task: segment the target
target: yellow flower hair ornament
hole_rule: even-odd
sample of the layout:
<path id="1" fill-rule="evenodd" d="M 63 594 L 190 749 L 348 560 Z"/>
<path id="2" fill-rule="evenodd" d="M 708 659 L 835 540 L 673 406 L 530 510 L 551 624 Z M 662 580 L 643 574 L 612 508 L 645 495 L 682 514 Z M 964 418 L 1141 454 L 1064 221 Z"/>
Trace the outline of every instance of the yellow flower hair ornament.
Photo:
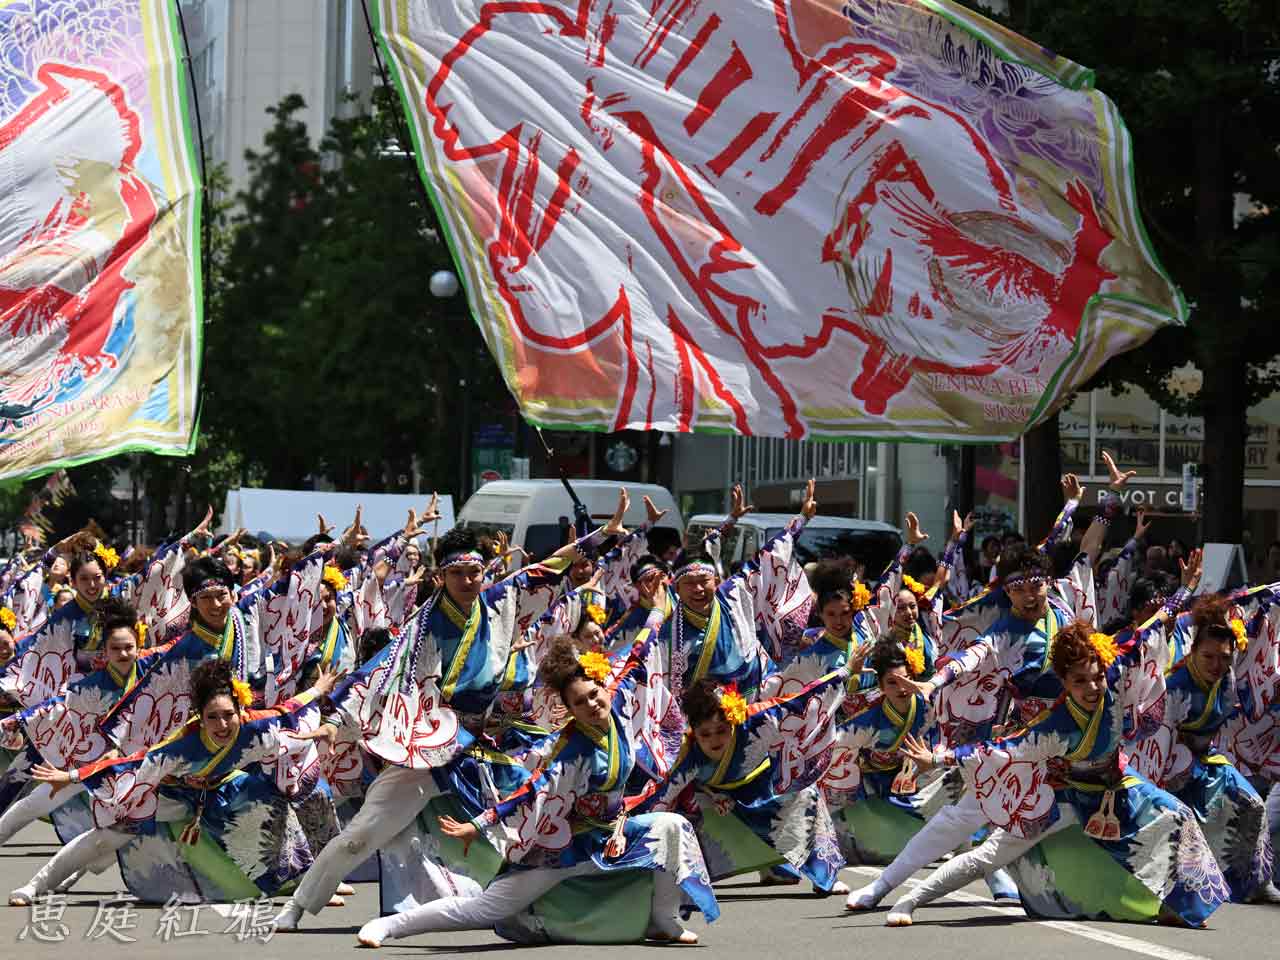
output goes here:
<path id="1" fill-rule="evenodd" d="M 855 613 L 866 609 L 870 604 L 872 600 L 872 595 L 870 590 L 860 581 L 855 580 L 852 584 L 852 608 Z"/>
<path id="2" fill-rule="evenodd" d="M 918 597 L 922 597 L 928 592 L 928 588 L 922 583 L 909 575 L 904 574 L 902 580 L 903 587 L 911 592 Z"/>
<path id="3" fill-rule="evenodd" d="M 147 633 L 148 629 L 146 624 L 141 621 L 137 621 L 134 626 L 134 630 L 137 640 L 137 644 L 139 648 L 146 646 Z"/>
<path id="4" fill-rule="evenodd" d="M 730 684 L 718 690 L 721 711 L 727 722 L 735 726 L 741 725 L 747 719 L 747 703 L 745 699 L 738 691 L 736 684 Z"/>
<path id="5" fill-rule="evenodd" d="M 578 656 L 578 663 L 586 677 L 598 683 L 602 683 L 606 681 L 611 671 L 611 666 L 607 657 L 598 651 L 590 650 Z"/>
<path id="6" fill-rule="evenodd" d="M 1232 618 L 1229 623 L 1230 627 L 1235 638 L 1235 642 L 1237 650 L 1242 652 L 1247 649 L 1249 640 L 1246 626 L 1243 620 L 1239 618 Z M 0 612 L 0 616 L 4 615 Z"/>
<path id="7" fill-rule="evenodd" d="M 922 675 L 925 669 L 925 659 L 923 651 L 908 646 L 904 651 L 909 672 L 914 678 Z"/>
<path id="8" fill-rule="evenodd" d="M 347 579 L 336 565 L 326 565 L 322 577 L 322 582 L 329 585 L 336 593 L 340 592 L 346 589 L 348 585 Z"/>
<path id="9" fill-rule="evenodd" d="M 1116 659 L 1119 651 L 1113 638 L 1105 633 L 1095 632 L 1090 635 L 1089 641 L 1093 649 L 1105 668 L 1109 668 Z"/>
<path id="10" fill-rule="evenodd" d="M 7 606 L 0 608 L 0 623 L 7 631 L 12 631 L 16 628 L 17 622 L 17 618 L 15 612 Z"/>
<path id="11" fill-rule="evenodd" d="M 247 707 L 251 705 L 253 701 L 253 694 L 249 685 L 244 681 L 237 679 L 232 679 L 231 684 L 235 700 L 242 706 Z"/>
<path id="12" fill-rule="evenodd" d="M 591 620 L 598 625 L 603 626 L 608 618 L 607 610 L 599 604 L 590 603 L 585 606 L 584 611 L 585 615 Z"/>
<path id="13" fill-rule="evenodd" d="M 112 570 L 119 564 L 119 555 L 115 550 L 99 542 L 94 549 L 94 554 L 108 571 Z"/>

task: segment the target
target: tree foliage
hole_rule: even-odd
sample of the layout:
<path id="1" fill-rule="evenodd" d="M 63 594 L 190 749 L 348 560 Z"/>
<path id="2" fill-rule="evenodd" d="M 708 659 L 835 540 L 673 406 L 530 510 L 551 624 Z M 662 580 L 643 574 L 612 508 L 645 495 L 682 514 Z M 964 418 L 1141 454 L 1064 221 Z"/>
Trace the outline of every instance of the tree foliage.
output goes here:
<path id="1" fill-rule="evenodd" d="M 1280 305 L 1280 30 L 1280 9 L 1274 0 L 1132 0 L 1009 0 L 1009 14 L 1001 18 L 1008 26 L 1096 71 L 1097 84 L 1120 108 L 1134 141 L 1137 192 L 1143 216 L 1161 260 L 1187 298 L 1192 313 L 1187 326 L 1163 328 L 1146 346 L 1110 360 L 1089 387 L 1138 386 L 1169 411 L 1205 418 L 1205 539 L 1238 541 L 1243 521 L 1244 453 L 1247 409 L 1280 387 L 1275 316 Z M 1203 387 L 1191 397 L 1170 388 L 1170 373 L 1193 361 L 1203 374 Z M 984 2 L 966 3 L 987 13 Z"/>
<path id="2" fill-rule="evenodd" d="M 502 410 L 509 403 L 462 296 L 440 301 L 429 294 L 428 279 L 437 270 L 452 268 L 450 257 L 409 155 L 400 147 L 398 105 L 380 91 L 371 109 L 335 120 L 317 149 L 297 116 L 303 100 L 291 95 L 270 111 L 275 120 L 262 151 L 248 154 L 251 181 L 240 195 L 225 264 L 225 288 L 209 327 L 205 422 L 265 485 L 293 488 L 324 478 L 341 489 L 398 490 L 406 487 L 415 455 L 428 484 L 448 488 L 455 474 L 458 424 L 449 411 L 465 379 L 473 395 Z"/>

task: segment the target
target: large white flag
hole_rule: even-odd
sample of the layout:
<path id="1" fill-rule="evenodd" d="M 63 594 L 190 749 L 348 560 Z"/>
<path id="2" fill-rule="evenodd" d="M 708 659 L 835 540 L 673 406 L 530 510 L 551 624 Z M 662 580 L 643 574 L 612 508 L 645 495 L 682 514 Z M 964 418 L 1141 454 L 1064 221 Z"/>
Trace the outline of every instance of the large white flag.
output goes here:
<path id="1" fill-rule="evenodd" d="M 952 3 L 920 0 L 552 0 L 519 3 L 476 0 L 383 0 L 375 5 L 379 38 L 407 106 L 422 175 L 434 195 L 477 320 L 525 416 L 537 423 L 588 428 L 728 429 L 759 435 L 1007 439 L 1043 417 L 1110 356 L 1145 341 L 1161 324 L 1184 321 L 1185 306 L 1149 247 L 1134 202 L 1129 139 L 1111 101 L 1093 89 L 1090 72 Z"/>

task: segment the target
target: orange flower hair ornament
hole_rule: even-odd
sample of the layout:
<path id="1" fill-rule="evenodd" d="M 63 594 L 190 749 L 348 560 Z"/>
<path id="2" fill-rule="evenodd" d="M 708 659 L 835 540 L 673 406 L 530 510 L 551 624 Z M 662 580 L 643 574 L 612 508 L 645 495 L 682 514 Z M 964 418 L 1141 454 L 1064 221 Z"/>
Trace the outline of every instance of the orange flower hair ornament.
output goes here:
<path id="1" fill-rule="evenodd" d="M 141 621 L 137 621 L 134 626 L 134 630 L 137 640 L 137 644 L 140 648 L 145 646 L 148 628 L 146 624 Z"/>
<path id="2" fill-rule="evenodd" d="M 1105 633 L 1095 632 L 1090 635 L 1089 641 L 1093 649 L 1105 668 L 1109 668 L 1116 659 L 1119 651 L 1113 638 Z"/>
<path id="3" fill-rule="evenodd" d="M 598 651 L 590 650 L 578 656 L 578 663 L 586 677 L 598 683 L 602 683 L 606 681 L 611 671 L 611 666 L 608 658 Z"/>
<path id="4" fill-rule="evenodd" d="M 0 623 L 7 631 L 12 631 L 16 628 L 17 622 L 17 618 L 15 612 L 7 606 L 0 608 Z"/>
<path id="5" fill-rule="evenodd" d="M 904 651 L 907 664 L 910 674 L 914 677 L 922 675 L 925 669 L 925 659 L 923 651 L 908 646 Z"/>
<path id="6" fill-rule="evenodd" d="M 112 570 L 119 564 L 119 555 L 115 550 L 99 542 L 94 549 L 94 554 L 108 571 Z"/>
<path id="7" fill-rule="evenodd" d="M 922 583 L 909 575 L 904 574 L 902 580 L 903 587 L 911 592 L 918 597 L 922 597 L 928 592 L 928 588 Z"/>
<path id="8" fill-rule="evenodd" d="M 241 705 L 247 707 L 251 705 L 253 701 L 253 694 L 249 685 L 244 681 L 237 679 L 232 679 L 231 684 L 235 700 Z"/>
<path id="9" fill-rule="evenodd" d="M 323 572 L 322 581 L 327 584 L 337 593 L 346 589 L 348 585 L 348 581 L 339 568 L 334 565 L 326 565 Z"/>
<path id="10" fill-rule="evenodd" d="M 855 580 L 852 584 L 852 608 L 855 613 L 866 609 L 870 604 L 872 600 L 872 595 L 870 590 L 861 581 Z"/>
<path id="11" fill-rule="evenodd" d="M 609 617 L 604 607 L 598 604 L 590 603 L 585 606 L 584 611 L 585 615 L 591 620 L 598 625 L 603 626 Z"/>
<path id="12" fill-rule="evenodd" d="M 740 725 L 746 720 L 748 711 L 746 699 L 738 692 L 736 684 L 730 684 L 718 689 L 720 708 L 727 722 L 734 726 Z"/>
<path id="13" fill-rule="evenodd" d="M 1247 649 L 1249 640 L 1246 626 L 1243 620 L 1239 618 L 1232 618 L 1229 623 L 1230 627 L 1235 638 L 1235 642 L 1237 650 L 1242 652 Z"/>

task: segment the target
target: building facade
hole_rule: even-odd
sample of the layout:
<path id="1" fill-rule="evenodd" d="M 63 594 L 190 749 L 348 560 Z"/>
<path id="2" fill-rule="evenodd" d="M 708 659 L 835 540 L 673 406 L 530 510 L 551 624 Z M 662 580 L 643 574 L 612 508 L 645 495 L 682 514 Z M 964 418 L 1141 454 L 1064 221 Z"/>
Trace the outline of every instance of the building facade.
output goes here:
<path id="1" fill-rule="evenodd" d="M 316 143 L 323 137 L 331 119 L 355 109 L 347 99 L 354 96 L 367 103 L 378 73 L 359 0 L 182 0 L 180 7 L 191 53 L 192 92 L 198 105 L 206 163 L 226 167 L 232 193 L 246 185 L 248 173 L 245 150 L 262 150 L 265 135 L 274 121 L 266 111 L 288 94 L 300 94 L 307 106 L 299 115 Z"/>
<path id="2" fill-rule="evenodd" d="M 936 543 L 943 538 L 951 506 L 961 503 L 962 459 L 957 445 L 826 442 L 694 435 L 675 438 L 671 485 L 685 513 L 723 512 L 730 483 L 744 482 L 753 503 L 762 510 L 787 511 L 798 507 L 806 479 L 816 478 L 819 503 L 829 513 L 900 524 L 907 509 L 916 512 Z M 1202 463 L 1203 419 L 1178 416 L 1162 409 L 1138 387 L 1119 394 L 1101 390 L 1080 394 L 1060 415 L 1062 468 L 1081 477 L 1087 488 L 1084 516 L 1088 515 L 1109 478 L 1101 453 L 1109 452 L 1121 470 L 1138 472 L 1123 495 L 1130 512 L 1142 508 L 1158 522 L 1153 535 L 1162 540 L 1177 536 L 1187 542 L 1200 541 L 1198 514 L 1184 502 L 1184 465 L 1190 464 L 1200 478 L 1212 465 Z M 1246 551 L 1255 559 L 1280 537 L 1280 397 L 1277 393 L 1250 409 L 1246 456 L 1244 536 Z M 1025 499 L 1020 442 L 974 447 L 973 503 L 982 530 L 1023 529 Z M 1189 391 L 1196 390 L 1196 373 L 1187 373 Z"/>

